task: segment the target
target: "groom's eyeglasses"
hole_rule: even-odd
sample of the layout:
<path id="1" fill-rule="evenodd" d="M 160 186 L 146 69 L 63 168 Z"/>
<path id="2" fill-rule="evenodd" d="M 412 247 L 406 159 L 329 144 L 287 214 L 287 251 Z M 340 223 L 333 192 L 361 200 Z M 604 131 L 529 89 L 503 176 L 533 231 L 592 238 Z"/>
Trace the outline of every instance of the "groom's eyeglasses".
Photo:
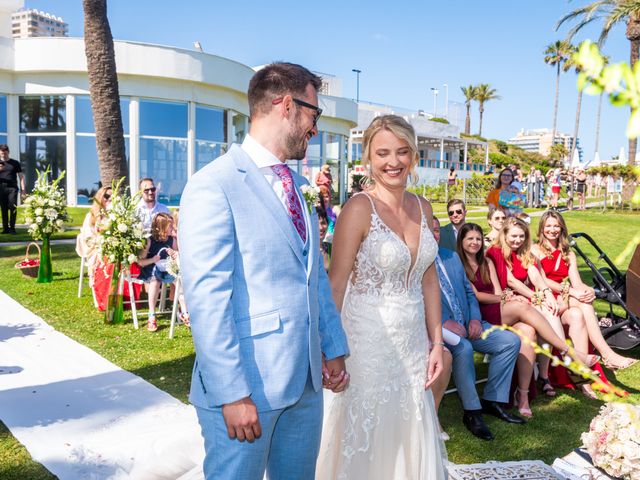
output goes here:
<path id="1" fill-rule="evenodd" d="M 315 127 L 319 118 L 324 110 L 318 107 L 296 98 L 292 98 L 293 102 L 298 105 L 315 111 L 313 122 L 313 126 Z M 272 105 L 276 105 L 282 102 L 284 98 L 282 97 L 272 100 Z"/>
<path id="2" fill-rule="evenodd" d="M 457 210 L 452 210 L 448 211 L 448 215 L 451 216 L 455 215 L 453 214 L 461 215 L 465 212 L 461 209 L 455 209 Z"/>

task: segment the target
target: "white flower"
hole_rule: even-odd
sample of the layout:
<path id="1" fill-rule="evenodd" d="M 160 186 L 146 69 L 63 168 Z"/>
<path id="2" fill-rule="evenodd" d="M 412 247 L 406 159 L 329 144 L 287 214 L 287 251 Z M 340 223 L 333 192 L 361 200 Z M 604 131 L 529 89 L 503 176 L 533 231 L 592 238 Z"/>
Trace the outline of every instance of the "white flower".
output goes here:
<path id="1" fill-rule="evenodd" d="M 36 220 L 36 224 L 41 224 L 43 221 L 44 220 L 43 217 L 38 216 L 37 218 L 36 216 L 35 222 Z"/>
<path id="2" fill-rule="evenodd" d="M 36 216 L 42 216 L 44 212 L 42 208 L 36 208 L 34 213 L 35 213 Z"/>
<path id="3" fill-rule="evenodd" d="M 117 227 L 118 231 L 124 233 L 128 231 L 128 228 L 126 224 L 122 223 L 119 223 Z"/>
<path id="4" fill-rule="evenodd" d="M 61 227 L 64 225 L 64 221 L 61 219 L 57 219 L 56 222 L 56 226 Z"/>
<path id="5" fill-rule="evenodd" d="M 138 257 L 134 254 L 129 254 L 129 256 L 127 257 L 127 261 L 130 265 L 131 264 L 135 262 L 136 262 L 137 258 Z"/>

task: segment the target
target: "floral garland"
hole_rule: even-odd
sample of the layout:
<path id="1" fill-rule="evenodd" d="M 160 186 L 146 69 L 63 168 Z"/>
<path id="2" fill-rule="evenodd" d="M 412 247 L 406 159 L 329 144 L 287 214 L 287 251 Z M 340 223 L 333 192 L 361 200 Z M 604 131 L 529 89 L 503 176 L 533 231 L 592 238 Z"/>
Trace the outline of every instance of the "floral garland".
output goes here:
<path id="1" fill-rule="evenodd" d="M 640 479 L 640 407 L 634 405 L 617 402 L 604 404 L 601 409 L 599 415 L 592 420 L 588 432 L 582 434 L 581 439 L 591 458 L 594 465 L 604 470 L 607 474 L 627 480 L 635 480 Z"/>
<path id="2" fill-rule="evenodd" d="M 64 178 L 64 170 L 57 179 L 52 182 L 47 181 L 50 173 L 50 168 L 44 171 L 38 171 L 38 176 L 34 188 L 24 202 L 26 207 L 25 218 L 25 222 L 29 225 L 28 229 L 29 233 L 33 239 L 38 240 L 64 230 L 64 222 L 68 220 L 65 191 L 59 186 L 59 182 Z"/>
<path id="3" fill-rule="evenodd" d="M 531 304 L 538 307 L 542 306 L 545 300 L 544 291 L 536 290 L 533 294 L 530 300 Z"/>
<path id="4" fill-rule="evenodd" d="M 106 257 L 109 263 L 120 262 L 125 265 L 130 265 L 137 260 L 139 252 L 144 248 L 146 241 L 143 225 L 136 213 L 136 207 L 139 194 L 133 197 L 127 194 L 127 191 L 122 192 L 120 188 L 122 180 L 112 187 L 113 194 L 109 204 L 101 213 L 101 218 L 97 223 L 98 236 L 97 241 L 97 247 L 101 256 Z"/>

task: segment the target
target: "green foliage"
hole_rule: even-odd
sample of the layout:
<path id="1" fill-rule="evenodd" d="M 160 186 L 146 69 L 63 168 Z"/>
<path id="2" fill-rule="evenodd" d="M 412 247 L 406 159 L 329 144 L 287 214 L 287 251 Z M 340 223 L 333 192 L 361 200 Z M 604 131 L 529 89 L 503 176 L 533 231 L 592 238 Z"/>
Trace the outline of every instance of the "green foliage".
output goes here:
<path id="1" fill-rule="evenodd" d="M 489 157 L 491 164 L 498 168 L 502 168 L 509 165 L 509 164 L 513 163 L 513 158 L 509 156 L 502 153 L 496 152 L 490 152 Z"/>
<path id="2" fill-rule="evenodd" d="M 432 117 L 434 118 L 430 118 L 429 120 L 434 122 L 446 124 L 450 124 L 450 123 L 447 119 L 438 117 Z"/>
<path id="3" fill-rule="evenodd" d="M 587 173 L 594 174 L 600 174 L 603 176 L 610 176 L 615 179 L 621 178 L 626 181 L 627 179 L 632 181 L 640 179 L 640 173 L 637 168 L 627 165 L 615 164 L 617 165 L 606 165 L 590 168 Z"/>
<path id="4" fill-rule="evenodd" d="M 505 142 L 500 140 L 492 140 L 492 142 L 495 146 L 499 153 L 503 154 L 507 154 L 509 149 L 509 145 Z"/>
<path id="5" fill-rule="evenodd" d="M 467 134 L 462 133 L 460 134 L 461 138 L 463 138 L 474 139 L 483 142 L 487 142 L 487 139 L 477 134 L 471 134 L 467 135 Z"/>

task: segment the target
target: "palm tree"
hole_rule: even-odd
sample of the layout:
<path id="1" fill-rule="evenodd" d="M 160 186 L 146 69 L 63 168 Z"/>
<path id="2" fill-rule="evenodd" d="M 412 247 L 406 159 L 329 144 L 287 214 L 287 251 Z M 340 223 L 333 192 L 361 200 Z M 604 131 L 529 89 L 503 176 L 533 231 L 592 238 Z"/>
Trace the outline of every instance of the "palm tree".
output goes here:
<path id="1" fill-rule="evenodd" d="M 577 19 L 577 24 L 568 32 L 568 40 L 572 39 L 574 35 L 584 27 L 592 22 L 602 20 L 603 24 L 598 42 L 601 48 L 613 27 L 620 23 L 626 23 L 626 37 L 630 43 L 630 64 L 632 68 L 638 60 L 640 53 L 640 0 L 598 0 L 572 11 L 559 20 L 556 29 L 560 27 L 563 23 Z M 628 164 L 634 165 L 638 140 L 629 138 Z"/>
<path id="2" fill-rule="evenodd" d="M 484 109 L 484 103 L 493 100 L 497 100 L 501 98 L 497 93 L 497 89 L 490 88 L 490 84 L 479 84 L 475 89 L 475 96 L 474 100 L 478 102 L 479 106 L 479 131 L 478 135 L 482 137 L 482 129 Z"/>
<path id="3" fill-rule="evenodd" d="M 597 153 L 599 156 L 599 143 L 600 129 L 601 115 L 602 103 L 604 92 L 599 94 L 598 105 L 596 120 L 595 144 L 594 149 L 594 159 Z M 603 54 L 603 59 L 606 66 L 609 62 L 609 57 Z"/>
<path id="4" fill-rule="evenodd" d="M 544 62 L 552 66 L 556 66 L 556 90 L 554 106 L 553 126 L 552 133 L 552 146 L 554 142 L 557 130 L 557 119 L 559 98 L 560 76 L 562 66 L 566 62 L 569 57 L 569 53 L 571 46 L 568 41 L 561 41 L 559 40 L 547 46 L 544 51 Z"/>
<path id="5" fill-rule="evenodd" d="M 569 157 L 569 162 L 573 161 L 574 154 L 577 147 L 577 143 L 580 119 L 583 90 L 579 88 L 577 101 L 576 114 L 573 137 L 573 141 L 571 147 Z M 577 74 L 580 73 L 581 69 L 579 65 L 573 60 L 573 54 L 577 52 L 578 48 L 570 44 L 569 55 L 563 66 L 563 71 L 568 71 L 574 69 Z"/>
<path id="6" fill-rule="evenodd" d="M 122 120 L 113 40 L 107 16 L 107 0 L 83 0 L 85 52 L 87 60 L 87 69 L 96 136 L 96 144 L 99 162 L 101 181 L 103 185 L 110 185 L 113 181 L 128 176 Z"/>
<path id="7" fill-rule="evenodd" d="M 461 87 L 462 92 L 465 97 L 466 114 L 465 123 L 465 134 L 470 136 L 470 114 L 471 102 L 475 99 L 476 91 L 476 87 L 472 85 L 467 86 L 469 87 Z"/>

